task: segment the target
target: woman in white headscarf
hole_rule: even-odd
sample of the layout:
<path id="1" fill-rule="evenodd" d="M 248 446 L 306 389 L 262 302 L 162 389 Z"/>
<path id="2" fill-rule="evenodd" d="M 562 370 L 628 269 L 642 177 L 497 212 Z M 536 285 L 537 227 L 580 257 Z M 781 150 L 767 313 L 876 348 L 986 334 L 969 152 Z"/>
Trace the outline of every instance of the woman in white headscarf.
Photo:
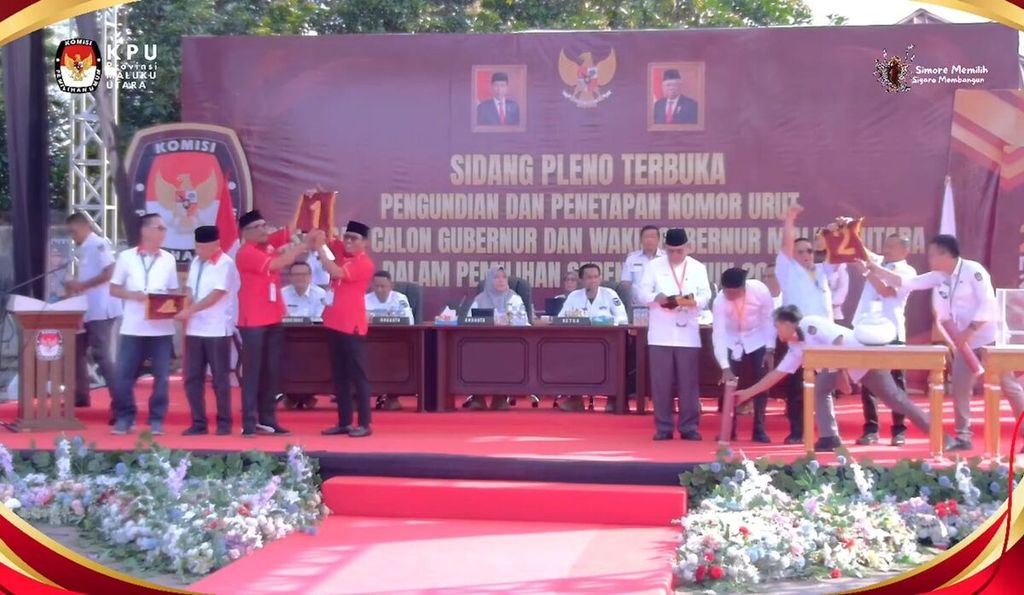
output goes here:
<path id="1" fill-rule="evenodd" d="M 471 309 L 493 309 L 495 317 L 504 316 L 507 312 L 524 307 L 523 299 L 509 288 L 507 273 L 501 266 L 490 268 L 486 275 L 483 290 L 475 299 L 471 305 Z M 491 400 L 491 409 L 498 410 L 505 410 L 510 408 L 510 398 L 506 396 L 494 395 Z M 485 396 L 473 395 L 463 406 L 472 409 L 482 409 L 486 408 Z"/>

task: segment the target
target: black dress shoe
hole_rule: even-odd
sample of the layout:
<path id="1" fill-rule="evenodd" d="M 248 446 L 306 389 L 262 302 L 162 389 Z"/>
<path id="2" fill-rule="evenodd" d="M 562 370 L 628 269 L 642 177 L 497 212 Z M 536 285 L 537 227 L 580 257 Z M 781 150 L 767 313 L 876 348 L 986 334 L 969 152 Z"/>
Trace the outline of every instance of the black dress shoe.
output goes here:
<path id="1" fill-rule="evenodd" d="M 255 438 L 256 436 L 256 431 L 253 429 L 243 429 L 241 433 L 242 437 L 245 438 Z"/>
<path id="2" fill-rule="evenodd" d="M 693 441 L 701 441 L 702 437 L 700 433 L 695 430 L 691 430 L 689 431 L 680 433 L 680 438 L 684 440 Z"/>
<path id="3" fill-rule="evenodd" d="M 290 431 L 286 429 L 279 425 L 274 425 L 276 426 L 271 426 L 275 435 L 286 435 L 290 434 Z"/>
<path id="4" fill-rule="evenodd" d="M 367 426 L 358 426 L 352 428 L 348 433 L 349 437 L 356 438 L 366 437 L 372 435 L 372 429 Z"/>
<path id="5" fill-rule="evenodd" d="M 353 430 L 352 426 L 342 426 L 338 425 L 324 430 L 320 434 L 329 436 L 334 435 L 348 435 Z"/>
<path id="6" fill-rule="evenodd" d="M 784 444 L 789 445 L 798 445 L 804 442 L 802 435 L 792 434 L 791 432 L 784 440 Z"/>
<path id="7" fill-rule="evenodd" d="M 877 444 L 879 441 L 879 436 L 875 431 L 866 433 L 856 440 L 856 445 L 868 445 Z"/>
<path id="8" fill-rule="evenodd" d="M 843 446 L 839 437 L 834 436 L 832 437 L 823 437 L 818 439 L 814 444 L 814 450 L 817 452 L 831 452 Z"/>
<path id="9" fill-rule="evenodd" d="M 906 444 L 906 436 L 905 432 L 900 432 L 893 435 L 890 442 L 891 446 L 902 446 Z"/>
<path id="10" fill-rule="evenodd" d="M 752 437 L 752 441 L 757 443 L 770 444 L 772 439 L 764 432 L 759 433 L 754 433 Z"/>
<path id="11" fill-rule="evenodd" d="M 218 427 L 216 430 L 216 435 L 230 435 L 231 433 L 231 428 L 229 427 Z"/>
<path id="12" fill-rule="evenodd" d="M 673 440 L 673 432 L 663 432 L 659 431 L 654 434 L 653 439 L 654 441 Z"/>
<path id="13" fill-rule="evenodd" d="M 208 434 L 208 429 L 204 427 L 197 427 L 193 426 L 183 431 L 182 434 L 183 436 L 206 435 Z"/>

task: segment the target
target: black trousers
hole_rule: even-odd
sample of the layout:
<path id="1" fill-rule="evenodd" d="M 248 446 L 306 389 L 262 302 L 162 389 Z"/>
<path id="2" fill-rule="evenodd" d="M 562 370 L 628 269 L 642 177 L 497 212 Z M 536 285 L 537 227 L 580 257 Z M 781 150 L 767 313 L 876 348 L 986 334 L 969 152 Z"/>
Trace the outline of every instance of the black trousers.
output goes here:
<path id="1" fill-rule="evenodd" d="M 284 331 L 280 325 L 238 328 L 242 343 L 242 419 L 243 431 L 254 431 L 257 423 L 261 425 L 276 427 L 276 397 L 280 391 L 280 368 L 283 357 L 284 345 Z"/>
<path id="2" fill-rule="evenodd" d="M 217 409 L 216 421 L 218 429 L 230 430 L 232 423 L 229 376 L 230 366 L 231 336 L 211 337 L 185 336 L 184 386 L 192 417 L 192 426 L 196 428 L 207 428 L 208 422 L 206 414 L 205 390 L 206 368 L 210 368 Z"/>
<path id="3" fill-rule="evenodd" d="M 372 421 L 371 416 L 370 391 L 367 370 L 366 339 L 361 336 L 343 333 L 328 328 L 328 340 L 332 365 L 332 373 L 338 412 L 339 425 L 343 427 L 352 425 L 353 409 L 353 388 L 358 409 L 358 426 L 369 427 Z"/>
<path id="4" fill-rule="evenodd" d="M 737 376 L 739 389 L 749 387 L 760 381 L 767 373 L 764 367 L 766 349 L 763 347 L 753 352 L 744 354 L 740 361 L 730 360 L 730 368 L 733 374 Z M 753 398 L 754 415 L 752 436 L 757 436 L 765 433 L 765 422 L 768 393 L 762 392 Z M 733 412 L 732 435 L 730 439 L 736 439 L 738 417 L 734 408 Z"/>
<path id="5" fill-rule="evenodd" d="M 865 421 L 864 428 L 864 433 L 878 433 L 880 427 L 877 406 L 877 400 L 867 387 L 862 387 L 862 402 Z M 904 415 L 893 411 L 892 414 L 892 434 L 895 435 L 905 433 L 907 428 Z M 898 387 L 905 392 L 905 372 L 901 370 L 892 370 L 891 374 Z M 899 341 L 895 341 L 891 344 L 898 345 L 904 344 Z"/>
<path id="6" fill-rule="evenodd" d="M 801 366 L 796 372 L 790 375 L 785 384 L 786 406 L 786 415 L 789 422 L 791 436 L 799 437 L 803 437 L 803 369 Z"/>

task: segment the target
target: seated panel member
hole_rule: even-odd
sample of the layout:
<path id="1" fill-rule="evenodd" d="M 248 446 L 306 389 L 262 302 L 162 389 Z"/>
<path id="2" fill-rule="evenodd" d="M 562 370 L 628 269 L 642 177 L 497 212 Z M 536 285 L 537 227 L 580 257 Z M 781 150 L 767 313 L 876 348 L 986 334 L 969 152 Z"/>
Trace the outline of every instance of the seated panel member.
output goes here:
<path id="1" fill-rule="evenodd" d="M 562 278 L 562 293 L 555 298 L 564 300 L 570 294 L 578 289 L 580 285 L 580 273 L 576 270 L 569 270 Z"/>
<path id="2" fill-rule="evenodd" d="M 382 270 L 375 273 L 371 285 L 372 291 L 365 295 L 365 303 L 368 314 L 372 316 L 399 316 L 407 318 L 410 325 L 415 323 L 413 313 L 408 298 L 400 292 L 394 291 L 391 275 L 386 271 Z"/>
<path id="3" fill-rule="evenodd" d="M 312 271 L 310 265 L 305 262 L 295 262 L 289 269 L 291 284 L 282 289 L 282 294 L 287 310 L 287 316 L 292 317 L 306 317 L 314 319 L 321 319 L 327 303 L 327 292 L 319 286 L 312 284 Z"/>
<path id="4" fill-rule="evenodd" d="M 574 291 L 568 295 L 558 316 L 562 317 L 578 315 L 586 316 L 592 319 L 603 317 L 613 318 L 615 325 L 628 325 L 628 319 L 625 307 L 615 291 L 609 288 L 601 286 L 602 274 L 600 266 L 596 264 L 590 263 L 581 266 L 579 270 L 583 283 L 583 288 Z"/>
<path id="5" fill-rule="evenodd" d="M 754 385 L 736 392 L 736 402 L 740 403 L 769 389 L 803 367 L 803 346 L 828 346 L 835 345 L 858 346 L 852 331 L 823 316 L 803 316 L 795 306 L 785 306 L 775 311 L 775 326 L 779 339 L 788 344 L 787 354 L 775 369 Z M 927 414 L 910 401 L 905 391 L 899 388 L 888 370 L 847 370 L 852 380 L 859 382 L 893 410 L 903 414 L 926 435 L 930 435 L 930 421 Z M 815 382 L 815 415 L 819 438 L 814 444 L 815 451 L 833 451 L 841 446 L 834 409 L 833 394 L 840 370 L 819 370 Z M 947 435 L 946 441 L 947 445 L 955 444 L 955 440 Z"/>
<path id="6" fill-rule="evenodd" d="M 579 271 L 584 287 L 571 292 L 566 299 L 558 315 L 559 317 L 574 316 L 585 316 L 592 319 L 604 317 L 613 319 L 615 325 L 628 325 L 628 319 L 625 307 L 615 290 L 601 286 L 602 274 L 600 266 L 596 264 L 590 263 L 581 266 Z M 571 395 L 556 402 L 557 407 L 564 411 L 580 411 L 584 408 L 582 395 Z"/>
<path id="7" fill-rule="evenodd" d="M 509 287 L 508 277 L 503 267 L 493 267 L 487 272 L 483 290 L 474 300 L 471 305 L 471 309 L 493 309 L 495 317 L 504 316 L 509 312 L 525 308 L 522 298 Z M 506 410 L 511 407 L 508 396 L 494 395 L 491 402 L 491 410 Z M 469 409 L 482 409 L 486 408 L 483 396 L 472 395 L 466 404 Z"/>
<path id="8" fill-rule="evenodd" d="M 714 321 L 712 332 L 715 357 L 722 369 L 722 384 L 738 378 L 738 388 L 751 386 L 763 378 L 767 370 L 771 368 L 776 340 L 773 313 L 775 308 L 769 289 L 759 281 L 747 278 L 747 271 L 741 268 L 732 268 L 723 272 L 721 278 L 722 291 L 715 299 L 712 306 Z M 765 430 L 765 418 L 768 394 L 764 391 L 754 398 L 754 421 L 752 441 L 766 443 L 771 442 Z M 719 439 L 735 439 L 736 423 L 735 417 L 732 426 L 733 436 Z"/>
<path id="9" fill-rule="evenodd" d="M 371 284 L 372 291 L 366 294 L 364 299 L 368 316 L 400 316 L 407 319 L 409 325 L 415 324 L 414 317 L 408 298 L 400 292 L 394 291 L 391 275 L 386 271 L 382 270 L 375 273 Z M 401 403 L 396 395 L 385 394 L 377 397 L 376 408 L 392 411 L 401 410 Z"/>

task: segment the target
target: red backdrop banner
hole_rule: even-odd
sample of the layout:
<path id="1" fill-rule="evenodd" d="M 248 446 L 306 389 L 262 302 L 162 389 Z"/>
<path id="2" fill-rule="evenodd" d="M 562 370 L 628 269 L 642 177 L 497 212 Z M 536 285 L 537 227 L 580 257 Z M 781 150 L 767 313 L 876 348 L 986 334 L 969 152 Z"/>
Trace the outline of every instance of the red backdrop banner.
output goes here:
<path id="1" fill-rule="evenodd" d="M 839 214 L 864 218 L 864 241 L 877 250 L 888 233 L 900 230 L 911 237 L 919 269 L 926 240 L 937 231 L 949 151 L 954 94 L 960 90 L 1018 87 L 1017 32 L 996 24 L 962 25 L 469 35 L 269 37 L 201 37 L 183 39 L 182 115 L 187 121 L 222 125 L 238 132 L 250 164 L 256 205 L 273 225 L 292 221 L 298 195 L 311 186 L 338 189 L 336 225 L 353 218 L 372 225 L 371 248 L 376 262 L 399 279 L 424 283 L 428 315 L 472 292 L 490 264 L 499 263 L 533 283 L 535 301 L 557 293 L 561 274 L 587 260 L 602 264 L 607 278 L 617 278 L 625 254 L 638 246 L 638 228 L 645 223 L 686 226 L 695 256 L 708 263 L 713 282 L 728 266 L 748 266 L 759 276 L 776 252 L 781 233 L 780 214 L 796 199 L 808 208 L 799 223 L 807 235 Z M 910 43 L 915 46 L 907 93 L 887 93 L 871 74 L 884 49 L 899 56 Z M 666 122 L 664 71 L 679 70 L 682 95 Z M 507 73 L 506 121 L 498 124 L 490 74 Z M 928 335 L 928 316 L 912 319 L 911 334 Z M 964 224 L 961 231 L 969 245 L 976 228 Z M 846 306 L 851 314 L 859 286 Z"/>

